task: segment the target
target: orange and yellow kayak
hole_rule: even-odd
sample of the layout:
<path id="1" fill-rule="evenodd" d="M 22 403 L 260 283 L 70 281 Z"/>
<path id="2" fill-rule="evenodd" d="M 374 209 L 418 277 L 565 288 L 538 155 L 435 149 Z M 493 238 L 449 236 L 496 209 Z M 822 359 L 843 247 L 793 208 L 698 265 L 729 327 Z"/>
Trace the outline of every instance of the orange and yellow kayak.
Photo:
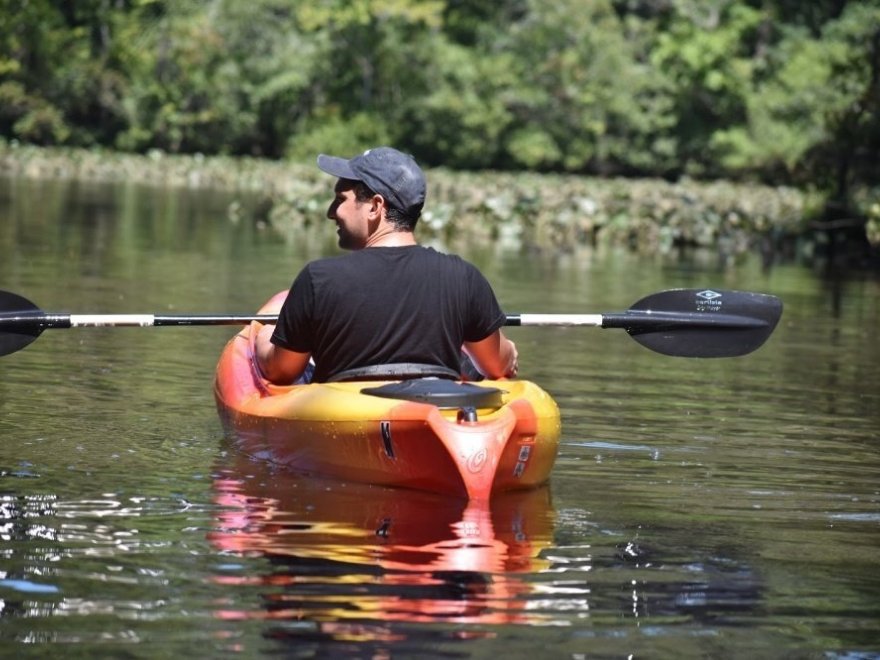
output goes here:
<path id="1" fill-rule="evenodd" d="M 419 489 L 472 499 L 489 499 L 494 493 L 535 487 L 547 482 L 557 454 L 560 431 L 559 409 L 550 395 L 533 383 L 522 379 L 465 383 L 436 379 L 318 383 L 278 386 L 263 378 L 254 362 L 254 340 L 262 324 L 254 321 L 228 342 L 217 365 L 215 388 L 218 409 L 225 426 L 236 437 L 245 452 L 283 464 L 295 470 L 355 482 Z M 276 295 L 258 313 L 277 314 L 287 292 Z"/>

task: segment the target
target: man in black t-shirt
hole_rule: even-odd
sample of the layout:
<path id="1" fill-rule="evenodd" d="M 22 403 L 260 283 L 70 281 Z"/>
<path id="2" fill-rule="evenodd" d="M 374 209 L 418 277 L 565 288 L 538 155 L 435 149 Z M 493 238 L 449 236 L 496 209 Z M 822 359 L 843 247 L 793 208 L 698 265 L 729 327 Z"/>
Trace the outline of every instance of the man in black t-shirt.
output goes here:
<path id="1" fill-rule="evenodd" d="M 325 155 L 318 156 L 318 168 L 337 177 L 335 196 L 326 215 L 336 222 L 340 247 L 354 252 L 311 262 L 297 276 L 279 316 L 277 326 L 265 325 L 257 340 L 257 361 L 266 378 L 277 383 L 291 383 L 303 373 L 311 357 L 315 363 L 314 381 L 429 375 L 454 377 L 459 373 L 460 354 L 463 349 L 483 375 L 491 378 L 510 377 L 517 375 L 517 347 L 500 331 L 506 319 L 488 282 L 474 266 L 454 255 L 447 255 L 418 245 L 413 232 L 425 200 L 426 185 L 422 171 L 412 158 L 390 147 L 378 147 L 349 160 Z"/>

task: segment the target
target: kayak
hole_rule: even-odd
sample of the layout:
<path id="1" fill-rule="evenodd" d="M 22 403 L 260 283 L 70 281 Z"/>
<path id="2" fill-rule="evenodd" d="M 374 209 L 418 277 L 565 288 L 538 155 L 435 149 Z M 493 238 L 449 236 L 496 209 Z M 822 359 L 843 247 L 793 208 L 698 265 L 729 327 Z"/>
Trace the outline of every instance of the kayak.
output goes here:
<path id="1" fill-rule="evenodd" d="M 264 379 L 255 363 L 254 340 L 263 324 L 253 321 L 227 343 L 216 367 L 215 396 L 221 421 L 245 452 L 301 472 L 355 482 L 416 489 L 483 501 L 497 493 L 537 487 L 547 482 L 557 455 L 560 432 L 560 412 L 550 394 L 526 379 L 466 382 L 435 378 L 399 380 L 374 380 L 278 385 Z M 260 315 L 278 314 L 287 291 L 275 295 L 259 310 Z"/>

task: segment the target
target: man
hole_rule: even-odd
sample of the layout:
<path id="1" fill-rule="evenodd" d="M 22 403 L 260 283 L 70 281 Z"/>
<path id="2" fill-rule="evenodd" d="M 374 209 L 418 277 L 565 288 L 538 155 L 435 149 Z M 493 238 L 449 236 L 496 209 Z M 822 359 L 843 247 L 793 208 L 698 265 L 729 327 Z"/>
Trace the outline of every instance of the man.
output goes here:
<path id="1" fill-rule="evenodd" d="M 327 216 L 336 223 L 339 246 L 353 253 L 312 261 L 297 275 L 275 326 L 265 325 L 256 341 L 257 361 L 266 378 L 277 383 L 292 383 L 303 374 L 312 357 L 315 363 L 314 382 L 434 375 L 455 378 L 459 373 L 462 348 L 482 374 L 490 378 L 513 377 L 517 372 L 517 347 L 500 331 L 506 319 L 488 282 L 474 266 L 453 255 L 447 255 L 418 245 L 413 232 L 425 201 L 426 187 L 423 172 L 411 157 L 389 147 L 378 147 L 349 160 L 320 154 L 317 161 L 319 169 L 338 178 Z"/>

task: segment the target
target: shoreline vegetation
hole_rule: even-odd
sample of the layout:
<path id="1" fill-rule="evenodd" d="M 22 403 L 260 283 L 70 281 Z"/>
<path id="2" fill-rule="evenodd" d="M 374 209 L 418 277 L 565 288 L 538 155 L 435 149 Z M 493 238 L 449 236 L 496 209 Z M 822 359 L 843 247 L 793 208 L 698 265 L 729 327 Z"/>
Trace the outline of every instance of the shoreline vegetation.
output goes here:
<path id="1" fill-rule="evenodd" d="M 624 247 L 643 254 L 667 254 L 681 248 L 712 248 L 729 260 L 757 250 L 767 259 L 809 233 L 810 197 L 791 187 L 685 180 L 673 183 L 657 179 L 595 178 L 571 175 L 489 172 L 458 172 L 442 169 L 428 169 L 429 196 L 418 230 L 425 239 L 436 238 L 451 244 L 463 241 L 499 241 L 527 250 L 567 252 L 582 247 Z M 269 225 L 289 238 L 323 220 L 328 198 L 327 178 L 313 164 L 248 158 L 169 154 L 156 150 L 144 155 L 72 148 L 44 148 L 0 142 L 0 176 L 126 183 L 195 189 L 222 190 L 242 194 L 227 210 L 230 221 L 250 220 L 261 226 Z"/>

